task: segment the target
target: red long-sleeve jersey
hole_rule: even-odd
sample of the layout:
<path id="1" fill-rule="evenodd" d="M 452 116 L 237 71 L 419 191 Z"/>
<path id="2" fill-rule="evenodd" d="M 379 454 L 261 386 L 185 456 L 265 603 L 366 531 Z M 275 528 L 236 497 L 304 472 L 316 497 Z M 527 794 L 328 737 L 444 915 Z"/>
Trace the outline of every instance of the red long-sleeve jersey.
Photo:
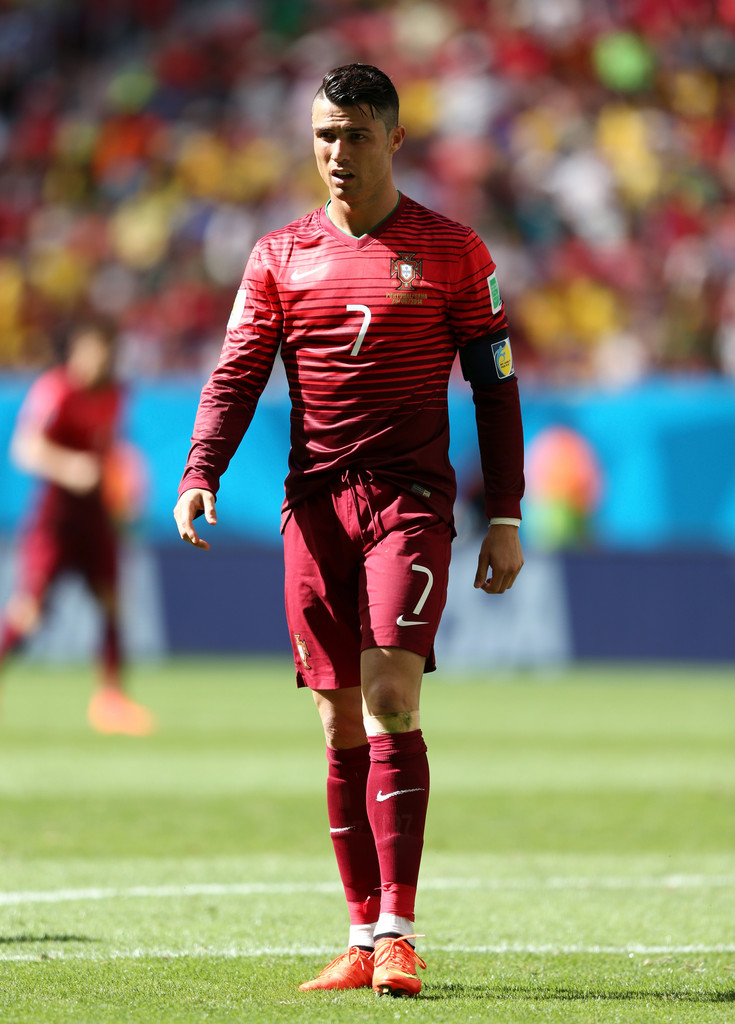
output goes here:
<path id="1" fill-rule="evenodd" d="M 469 228 L 440 216 L 403 195 L 393 213 L 368 234 L 354 238 L 333 225 L 325 207 L 261 238 L 252 251 L 232 313 L 219 363 L 202 391 L 189 455 L 178 493 L 197 486 L 214 491 L 248 427 L 280 346 L 292 403 L 289 469 L 285 484 L 287 508 L 348 469 L 363 469 L 417 494 L 441 516 L 451 522 L 457 483 L 449 459 L 448 380 L 457 351 L 474 392 L 488 516 L 519 517 L 523 483 L 523 445 L 520 408 L 504 306 L 497 285 L 495 265 L 481 239 Z"/>
<path id="2" fill-rule="evenodd" d="M 93 389 L 81 387 L 71 379 L 65 366 L 60 366 L 45 371 L 32 385 L 19 413 L 19 426 L 23 429 L 40 433 L 50 441 L 62 447 L 96 455 L 103 459 L 108 456 L 117 440 L 125 397 L 123 387 L 114 381 Z M 104 499 L 103 488 L 98 488 L 85 495 L 77 495 L 54 483 L 46 481 L 42 485 L 35 509 L 35 518 L 39 521 L 55 522 L 65 519 L 84 519 L 86 512 L 95 517 Z"/>

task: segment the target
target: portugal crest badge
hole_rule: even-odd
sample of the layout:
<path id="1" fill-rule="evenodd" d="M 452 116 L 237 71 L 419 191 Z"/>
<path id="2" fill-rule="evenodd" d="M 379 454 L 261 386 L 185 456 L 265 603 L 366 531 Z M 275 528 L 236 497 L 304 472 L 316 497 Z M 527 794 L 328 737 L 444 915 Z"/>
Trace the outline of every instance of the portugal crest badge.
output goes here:
<path id="1" fill-rule="evenodd" d="M 396 277 L 399 282 L 399 288 L 408 289 L 412 287 L 415 280 L 422 277 L 423 260 L 417 259 L 415 253 L 398 253 L 397 257 L 391 259 L 391 277 Z"/>
<path id="2" fill-rule="evenodd" d="M 310 655 L 306 640 L 302 638 L 300 633 L 294 633 L 294 639 L 299 655 L 304 666 L 308 670 L 312 669 L 308 662 Z"/>

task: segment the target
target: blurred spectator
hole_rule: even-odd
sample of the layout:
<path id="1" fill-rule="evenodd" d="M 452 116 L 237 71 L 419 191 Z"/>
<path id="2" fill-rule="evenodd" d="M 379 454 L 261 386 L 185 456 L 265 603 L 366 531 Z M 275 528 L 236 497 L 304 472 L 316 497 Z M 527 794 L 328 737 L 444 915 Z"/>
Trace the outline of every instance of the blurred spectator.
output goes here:
<path id="1" fill-rule="evenodd" d="M 630 383 L 655 372 L 735 373 L 735 5 L 729 0 L 345 0 L 249 0 L 200 4 L 192 0 L 40 1 L 31 7 L 0 0 L 0 368 L 22 371 L 47 364 L 67 323 L 90 312 L 113 316 L 120 326 L 122 367 L 128 376 L 205 371 L 219 342 L 252 240 L 323 201 L 320 183 L 303 154 L 303 116 L 324 70 L 350 60 L 376 61 L 393 75 L 403 98 L 402 118 L 409 133 L 399 188 L 453 217 L 478 225 L 506 273 L 501 284 L 514 322 L 516 358 L 525 381 Z"/>
<path id="2" fill-rule="evenodd" d="M 532 542 L 537 548 L 551 550 L 585 547 L 592 542 L 591 517 L 596 510 L 601 497 L 602 481 L 601 471 L 596 454 L 587 440 L 569 427 L 555 425 L 542 430 L 528 445 L 526 469 L 527 491 L 524 523 Z"/>

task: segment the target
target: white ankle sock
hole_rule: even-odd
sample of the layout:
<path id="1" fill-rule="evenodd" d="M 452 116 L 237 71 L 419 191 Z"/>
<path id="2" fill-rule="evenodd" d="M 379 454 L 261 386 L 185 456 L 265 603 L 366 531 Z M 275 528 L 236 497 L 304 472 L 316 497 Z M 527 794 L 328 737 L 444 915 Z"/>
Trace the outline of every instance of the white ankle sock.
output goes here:
<path id="1" fill-rule="evenodd" d="M 375 922 L 370 924 L 350 925 L 349 932 L 348 947 L 357 946 L 373 948 L 374 944 L 374 935 L 376 927 Z"/>
<path id="2" fill-rule="evenodd" d="M 409 919 L 388 913 L 381 913 L 374 931 L 374 935 L 389 934 L 397 934 L 401 936 L 415 934 L 415 923 Z"/>

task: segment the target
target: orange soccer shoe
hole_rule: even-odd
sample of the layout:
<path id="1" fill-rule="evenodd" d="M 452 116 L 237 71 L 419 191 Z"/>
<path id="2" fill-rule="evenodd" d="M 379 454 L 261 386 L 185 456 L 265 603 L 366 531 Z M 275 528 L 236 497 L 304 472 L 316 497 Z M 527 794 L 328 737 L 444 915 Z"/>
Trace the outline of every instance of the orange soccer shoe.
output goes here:
<path id="1" fill-rule="evenodd" d="M 302 983 L 299 987 L 300 991 L 351 989 L 366 987 L 370 988 L 373 977 L 373 964 L 374 956 L 373 952 L 364 950 L 357 946 L 351 946 L 348 951 L 340 955 L 324 968 L 315 979 Z"/>
<path id="2" fill-rule="evenodd" d="M 376 940 L 372 986 L 376 995 L 416 996 L 423 985 L 417 975 L 416 967 L 426 968 L 426 964 L 406 939 L 418 937 L 412 935 L 399 938 L 384 938 Z"/>
<path id="3" fill-rule="evenodd" d="M 87 713 L 88 721 L 92 728 L 103 734 L 121 734 L 135 736 L 147 736 L 155 731 L 155 720 L 148 709 L 132 701 L 123 693 L 112 687 L 102 687 L 91 698 Z"/>

